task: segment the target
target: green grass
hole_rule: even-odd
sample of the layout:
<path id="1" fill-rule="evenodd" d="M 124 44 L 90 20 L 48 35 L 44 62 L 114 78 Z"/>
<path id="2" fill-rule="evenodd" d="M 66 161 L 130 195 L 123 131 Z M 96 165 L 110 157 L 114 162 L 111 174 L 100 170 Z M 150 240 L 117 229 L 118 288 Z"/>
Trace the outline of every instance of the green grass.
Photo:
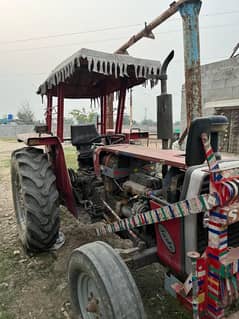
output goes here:
<path id="1" fill-rule="evenodd" d="M 0 168 L 9 168 L 10 166 L 10 159 L 4 159 L 6 160 L 1 160 L 0 163 Z"/>
<path id="2" fill-rule="evenodd" d="M 66 162 L 68 168 L 72 168 L 76 170 L 78 168 L 77 157 L 77 152 L 75 147 L 71 146 L 68 146 L 68 145 L 64 147 L 64 151 Z"/>
<path id="3" fill-rule="evenodd" d="M 7 142 L 16 142 L 17 140 L 17 138 L 16 137 L 12 138 L 6 137 L 2 137 L 1 136 L 0 141 Z"/>
<path id="4" fill-rule="evenodd" d="M 1 310 L 1 304 L 0 307 L 0 319 L 14 319 L 15 317 L 15 316 L 7 311 L 3 310 Z"/>

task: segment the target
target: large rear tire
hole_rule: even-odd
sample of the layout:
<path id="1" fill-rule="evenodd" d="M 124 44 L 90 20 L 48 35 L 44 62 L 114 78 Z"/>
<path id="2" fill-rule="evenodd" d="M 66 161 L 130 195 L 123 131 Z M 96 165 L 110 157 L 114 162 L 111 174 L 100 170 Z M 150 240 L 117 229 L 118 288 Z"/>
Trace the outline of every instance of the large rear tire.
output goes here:
<path id="1" fill-rule="evenodd" d="M 54 245 L 58 237 L 60 223 L 59 212 L 59 207 L 58 192 L 55 183 L 55 176 L 46 155 L 41 149 L 27 147 L 12 152 L 11 167 L 12 191 L 19 235 L 25 249 L 29 252 L 40 252 L 48 250 Z"/>
<path id="2" fill-rule="evenodd" d="M 141 298 L 137 287 L 131 274 L 126 265 L 118 254 L 108 245 L 102 242 L 94 242 L 80 247 L 74 250 L 70 258 L 68 269 L 68 275 L 72 304 L 75 312 L 78 318 L 87 319 L 144 319 L 146 318 Z"/>

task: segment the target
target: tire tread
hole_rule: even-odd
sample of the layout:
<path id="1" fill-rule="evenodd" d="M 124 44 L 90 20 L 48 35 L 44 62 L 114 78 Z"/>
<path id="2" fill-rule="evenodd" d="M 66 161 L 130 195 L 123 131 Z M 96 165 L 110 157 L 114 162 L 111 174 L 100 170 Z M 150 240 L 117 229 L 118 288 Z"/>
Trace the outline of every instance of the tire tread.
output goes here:
<path id="1" fill-rule="evenodd" d="M 59 195 L 55 183 L 56 179 L 46 155 L 41 149 L 30 147 L 26 147 L 21 149 L 17 150 L 12 153 L 12 174 L 14 174 L 14 169 L 19 175 L 20 181 L 23 193 L 25 211 L 26 215 L 26 242 L 23 244 L 28 251 L 44 251 L 49 249 L 57 240 L 60 225 L 59 210 Z M 14 204 L 17 199 L 13 195 Z M 15 204 L 15 211 L 17 206 Z"/>

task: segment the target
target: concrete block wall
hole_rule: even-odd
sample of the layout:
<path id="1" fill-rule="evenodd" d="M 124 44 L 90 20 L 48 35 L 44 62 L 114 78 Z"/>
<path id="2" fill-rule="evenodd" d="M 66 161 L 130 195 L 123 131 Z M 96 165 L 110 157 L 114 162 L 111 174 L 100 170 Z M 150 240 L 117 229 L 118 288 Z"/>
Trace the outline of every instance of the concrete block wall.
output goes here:
<path id="1" fill-rule="evenodd" d="M 33 132 L 34 126 L 35 125 L 17 125 L 5 124 L 1 124 L 0 127 L 0 138 L 14 138 L 17 136 L 15 135 L 31 132 Z"/>
<path id="2" fill-rule="evenodd" d="M 239 99 L 239 56 L 225 60 L 220 61 L 205 65 L 201 66 L 202 88 L 202 105 L 203 115 L 209 115 L 213 113 L 214 109 L 210 109 L 205 110 L 204 105 L 208 102 L 223 100 Z M 184 128 L 186 127 L 186 114 L 185 93 L 185 89 L 183 85 L 182 92 L 182 96 L 181 119 L 181 127 Z"/>
<path id="3" fill-rule="evenodd" d="M 30 133 L 34 132 L 34 125 L 21 125 L 5 124 L 1 124 L 0 127 L 0 138 L 17 138 L 15 137 L 19 134 Z M 70 125 L 65 125 L 64 128 L 64 136 L 66 137 L 70 137 Z M 53 132 L 56 132 L 56 128 L 54 126 L 53 128 Z"/>

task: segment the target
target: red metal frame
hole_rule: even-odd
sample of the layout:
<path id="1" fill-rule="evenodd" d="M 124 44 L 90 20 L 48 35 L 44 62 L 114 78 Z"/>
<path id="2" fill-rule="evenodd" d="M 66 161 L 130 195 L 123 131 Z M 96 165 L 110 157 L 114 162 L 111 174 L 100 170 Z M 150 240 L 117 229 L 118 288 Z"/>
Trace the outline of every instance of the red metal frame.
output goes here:
<path id="1" fill-rule="evenodd" d="M 95 168 L 96 175 L 100 175 L 100 168 L 102 155 L 111 153 L 124 156 L 142 159 L 143 160 L 155 162 L 180 168 L 181 169 L 186 170 L 187 167 L 185 161 L 185 153 L 181 151 L 175 150 L 155 150 L 145 147 L 137 145 L 127 144 L 117 144 L 113 145 L 98 147 L 95 151 L 94 170 Z"/>
<path id="2" fill-rule="evenodd" d="M 122 134 L 124 134 L 125 138 L 125 142 L 128 143 L 132 140 L 144 139 L 148 139 L 149 137 L 149 132 L 145 131 L 133 131 L 129 129 L 124 129 L 122 130 Z M 115 133 L 113 129 L 107 129 L 106 132 L 106 134 L 110 135 L 114 135 L 114 133 Z"/>
<path id="3" fill-rule="evenodd" d="M 165 265 L 171 269 L 174 273 L 179 274 L 183 274 L 183 270 L 184 252 L 182 246 L 183 240 L 182 236 L 183 236 L 182 228 L 183 224 L 183 220 L 179 218 L 173 220 L 167 221 L 160 223 L 160 224 L 165 235 L 161 234 L 159 228 L 159 224 L 155 224 L 155 230 L 157 245 L 157 253 L 161 263 Z M 156 209 L 162 206 L 153 201 L 150 201 L 150 205 L 151 209 Z M 168 246 L 168 242 L 172 242 L 175 247 L 175 251 L 170 251 Z"/>
<path id="4" fill-rule="evenodd" d="M 128 142 L 129 144 L 130 140 L 147 139 L 149 138 L 149 133 L 145 131 L 137 132 L 125 132 L 124 129 L 122 133 L 125 135 L 125 140 L 127 144 Z"/>
<path id="5" fill-rule="evenodd" d="M 101 121 L 100 125 L 101 123 L 101 128 L 100 130 L 101 134 L 106 134 L 106 118 L 107 102 L 107 98 L 104 94 L 104 96 L 101 96 Z"/>
<path id="6" fill-rule="evenodd" d="M 126 92 L 126 86 L 124 82 L 123 81 L 122 86 L 120 92 L 118 107 L 117 112 L 117 116 L 115 129 L 115 133 L 117 134 L 121 134 L 122 130 L 123 120 L 125 104 Z"/>
<path id="7" fill-rule="evenodd" d="M 60 83 L 60 84 L 57 89 L 57 98 L 58 96 L 57 105 L 57 135 L 61 142 L 63 142 L 64 138 L 63 134 L 64 128 L 64 88 L 63 83 Z"/>
<path id="8" fill-rule="evenodd" d="M 100 133 L 103 134 L 103 125 L 104 127 L 103 118 L 103 96 L 101 96 L 100 101 L 100 107 L 101 111 L 100 118 L 100 124 L 99 122 L 100 126 Z"/>
<path id="9" fill-rule="evenodd" d="M 106 129 L 107 123 L 106 125 L 107 119 L 107 97 L 105 94 L 103 97 L 103 124 L 102 131 L 103 133 L 101 134 L 106 134 Z"/>
<path id="10" fill-rule="evenodd" d="M 46 120 L 46 124 L 48 128 L 48 133 L 51 133 L 52 129 L 52 102 L 53 98 L 51 92 L 48 92 L 47 97 L 47 103 Z"/>

